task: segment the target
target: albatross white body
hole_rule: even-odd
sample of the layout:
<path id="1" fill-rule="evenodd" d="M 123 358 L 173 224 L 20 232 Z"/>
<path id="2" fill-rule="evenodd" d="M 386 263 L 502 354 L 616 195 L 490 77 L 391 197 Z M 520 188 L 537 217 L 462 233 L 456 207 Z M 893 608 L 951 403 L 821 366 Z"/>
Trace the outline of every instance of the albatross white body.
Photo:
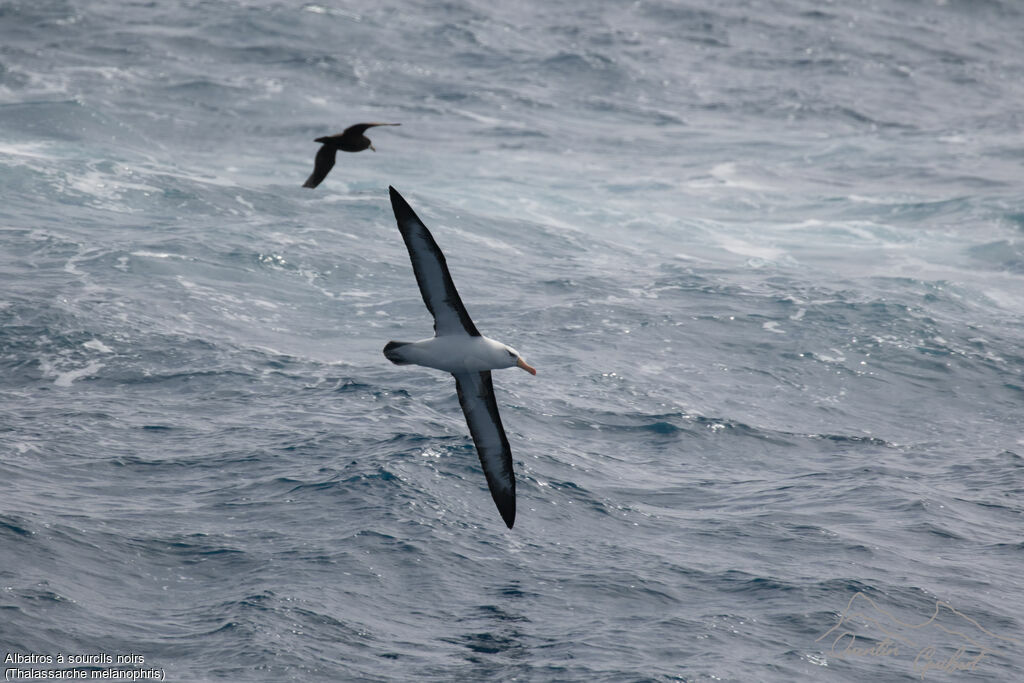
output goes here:
<path id="1" fill-rule="evenodd" d="M 391 186 L 390 196 L 397 223 L 407 247 L 423 300 L 435 319 L 435 337 L 415 342 L 389 342 L 384 349 L 384 355 L 395 364 L 415 364 L 449 372 L 454 376 L 458 395 L 494 501 L 507 527 L 512 528 L 515 517 L 515 482 L 510 449 L 497 408 L 490 370 L 517 366 L 535 375 L 536 371 L 523 360 L 515 349 L 480 334 L 469 316 L 453 283 L 443 255 L 429 231 L 398 192 Z"/>
<path id="2" fill-rule="evenodd" d="M 398 347 L 399 365 L 403 362 L 434 368 L 452 373 L 465 372 L 478 372 L 516 366 L 519 360 L 518 353 L 506 345 L 484 336 L 454 335 L 445 335 L 410 343 Z"/>

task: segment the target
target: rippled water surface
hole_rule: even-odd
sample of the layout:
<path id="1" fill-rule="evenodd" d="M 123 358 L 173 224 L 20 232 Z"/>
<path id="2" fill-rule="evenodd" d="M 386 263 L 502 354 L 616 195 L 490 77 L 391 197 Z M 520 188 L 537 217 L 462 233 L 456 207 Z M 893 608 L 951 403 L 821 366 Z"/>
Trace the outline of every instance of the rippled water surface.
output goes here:
<path id="1" fill-rule="evenodd" d="M 1024 458 L 1024 116 L 1024 8 L 1009 0 L 860 2 L 589 2 L 303 3 L 8 0 L 0 6 L 0 632 L 8 679 L 29 680 L 16 670 L 162 671 L 168 681 L 522 680 L 527 681 L 1011 681 L 1024 679 Z M 540 372 L 495 371 L 494 384 L 517 470 L 518 522 L 508 531 L 493 506 L 449 375 L 388 362 L 380 352 L 387 340 L 426 338 L 432 331 L 386 196 L 394 184 L 435 233 L 468 309 L 482 332 L 516 347 Z M 302 188 L 321 137 L 359 121 L 401 121 L 369 133 L 378 152 L 346 154 L 316 191 Z M 102 655 L 78 665 L 68 655 Z"/>

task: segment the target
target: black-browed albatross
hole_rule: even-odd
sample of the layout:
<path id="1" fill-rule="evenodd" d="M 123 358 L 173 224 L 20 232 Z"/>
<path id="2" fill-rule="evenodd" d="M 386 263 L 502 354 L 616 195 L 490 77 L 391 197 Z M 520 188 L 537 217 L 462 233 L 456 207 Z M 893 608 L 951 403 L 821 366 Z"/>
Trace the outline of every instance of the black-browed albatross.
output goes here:
<path id="1" fill-rule="evenodd" d="M 449 372 L 455 377 L 458 396 L 494 501 L 507 527 L 512 529 L 515 519 L 515 482 L 510 447 L 500 419 L 491 378 L 491 370 L 517 366 L 536 376 L 536 370 L 525 362 L 515 349 L 480 334 L 466 310 L 454 285 L 443 254 L 429 231 L 404 199 L 393 187 L 389 187 L 391 202 L 398 226 L 408 250 L 417 282 L 425 305 L 434 317 L 435 337 L 415 342 L 390 341 L 384 348 L 384 355 L 395 364 L 416 364 Z"/>
<path id="2" fill-rule="evenodd" d="M 315 157 L 315 166 L 313 171 L 302 187 L 315 188 L 324 180 L 334 165 L 337 151 L 356 152 L 362 151 L 368 148 L 376 152 L 371 142 L 364 134 L 367 128 L 381 126 L 399 126 L 399 123 L 359 123 L 345 129 L 342 133 L 314 139 L 322 144 Z"/>

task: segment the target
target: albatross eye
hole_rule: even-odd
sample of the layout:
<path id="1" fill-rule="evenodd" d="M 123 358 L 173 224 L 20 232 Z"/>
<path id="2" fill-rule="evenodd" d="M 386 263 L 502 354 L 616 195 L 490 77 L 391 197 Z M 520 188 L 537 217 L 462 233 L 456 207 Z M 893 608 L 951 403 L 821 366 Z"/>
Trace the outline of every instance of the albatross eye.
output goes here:
<path id="1" fill-rule="evenodd" d="M 510 357 L 516 357 L 516 353 L 510 349 L 505 348 L 508 353 Z"/>

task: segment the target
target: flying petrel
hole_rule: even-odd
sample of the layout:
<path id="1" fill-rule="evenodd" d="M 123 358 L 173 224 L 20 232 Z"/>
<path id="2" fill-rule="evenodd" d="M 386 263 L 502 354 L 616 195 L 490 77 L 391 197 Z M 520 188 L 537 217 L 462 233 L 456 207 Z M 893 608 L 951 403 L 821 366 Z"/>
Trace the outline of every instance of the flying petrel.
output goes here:
<path id="1" fill-rule="evenodd" d="M 314 170 L 302 186 L 308 188 L 315 188 L 323 181 L 335 164 L 336 151 L 340 150 L 348 152 L 357 152 L 369 149 L 376 151 L 371 142 L 364 134 L 368 128 L 379 126 L 398 126 L 398 123 L 360 123 L 349 127 L 339 134 L 318 138 L 314 140 L 323 144 L 316 154 Z"/>

